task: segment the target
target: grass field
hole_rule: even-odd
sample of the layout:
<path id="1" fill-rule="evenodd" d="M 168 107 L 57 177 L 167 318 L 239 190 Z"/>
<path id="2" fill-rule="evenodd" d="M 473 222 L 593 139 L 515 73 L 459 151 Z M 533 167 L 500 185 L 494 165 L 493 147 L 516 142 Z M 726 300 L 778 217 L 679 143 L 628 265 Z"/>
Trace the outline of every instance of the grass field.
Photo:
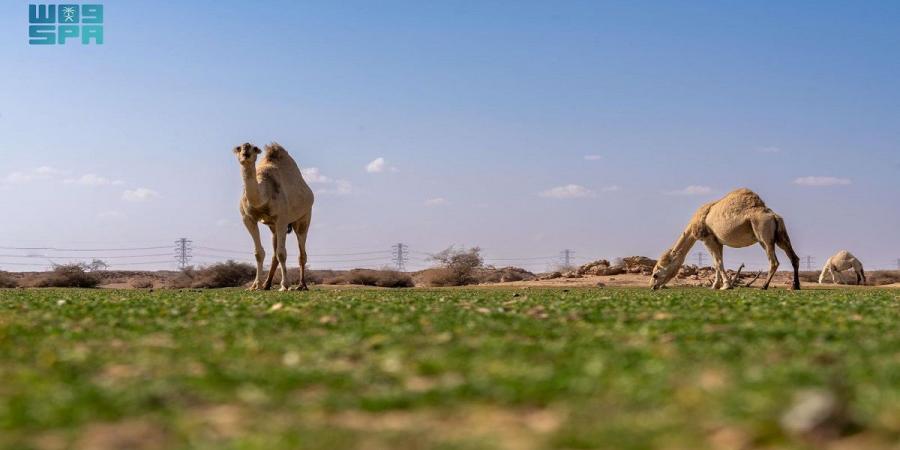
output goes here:
<path id="1" fill-rule="evenodd" d="M 398 290 L 330 289 L 299 293 L 251 293 L 235 290 L 181 291 L 44 290 L 0 290 L 0 446 L 7 448 L 157 449 L 372 448 L 412 449 L 425 448 L 800 448 L 829 445 L 838 448 L 893 448 L 900 438 L 900 291 L 871 289 L 788 291 L 673 289 L 656 292 L 640 289 L 472 289 Z M 819 413 L 829 417 L 813 430 L 802 425 Z"/>

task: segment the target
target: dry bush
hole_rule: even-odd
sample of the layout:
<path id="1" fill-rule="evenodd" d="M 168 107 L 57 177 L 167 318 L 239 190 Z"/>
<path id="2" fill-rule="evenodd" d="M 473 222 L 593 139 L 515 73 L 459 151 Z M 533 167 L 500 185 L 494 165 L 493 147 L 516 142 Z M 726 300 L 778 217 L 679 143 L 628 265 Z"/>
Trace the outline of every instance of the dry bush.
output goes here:
<path id="1" fill-rule="evenodd" d="M 483 263 L 479 247 L 475 247 L 468 249 L 456 249 L 452 246 L 440 252 L 432 255 L 430 259 L 441 264 L 441 270 L 432 271 L 429 277 L 429 284 L 433 286 L 459 286 L 473 284 L 479 282 L 475 275 L 477 269 L 482 267 Z"/>
<path id="2" fill-rule="evenodd" d="M 100 284 L 101 278 L 96 274 L 86 272 L 82 266 L 78 264 L 56 266 L 52 271 L 44 273 L 38 274 L 30 281 L 29 285 L 36 287 L 65 287 L 88 288 L 95 288 Z"/>
<path id="3" fill-rule="evenodd" d="M 192 266 L 188 266 L 180 271 L 177 275 L 167 280 L 165 287 L 177 289 L 189 288 L 193 283 L 196 273 L 196 272 Z"/>
<path id="4" fill-rule="evenodd" d="M 412 277 L 408 274 L 394 270 L 384 269 L 380 270 L 364 269 L 354 269 L 344 273 L 324 279 L 324 284 L 345 284 L 371 286 L 394 288 L 414 286 Z"/>
<path id="5" fill-rule="evenodd" d="M 0 272 L 0 288 L 14 288 L 18 286 L 18 282 L 11 276 L 5 272 Z"/>
<path id="6" fill-rule="evenodd" d="M 900 270 L 879 270 L 879 271 L 866 272 L 867 284 L 876 286 L 889 284 L 900 283 Z"/>
<path id="7" fill-rule="evenodd" d="M 131 279 L 129 283 L 132 288 L 137 289 L 148 289 L 154 287 L 154 283 L 152 279 L 145 277 L 141 277 L 139 278 L 135 278 Z"/>
<path id="8" fill-rule="evenodd" d="M 475 277 L 479 283 L 499 283 L 521 281 L 530 281 L 538 278 L 535 274 L 519 267 L 507 267 L 497 268 L 490 266 L 475 271 Z"/>
<path id="9" fill-rule="evenodd" d="M 190 286 L 194 288 L 214 288 L 235 287 L 242 286 L 255 278 L 256 272 L 255 267 L 249 264 L 236 262 L 231 260 L 222 263 L 218 263 L 196 270 L 190 271 L 193 273 L 192 282 Z"/>

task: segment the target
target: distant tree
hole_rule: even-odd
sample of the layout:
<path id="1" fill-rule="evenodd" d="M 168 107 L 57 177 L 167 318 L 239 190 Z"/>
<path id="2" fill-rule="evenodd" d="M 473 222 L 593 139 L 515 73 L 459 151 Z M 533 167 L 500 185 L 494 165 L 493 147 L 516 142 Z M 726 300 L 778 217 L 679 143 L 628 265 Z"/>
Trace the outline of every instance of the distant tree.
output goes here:
<path id="1" fill-rule="evenodd" d="M 445 272 L 442 277 L 442 285 L 465 285 L 477 282 L 475 275 L 475 271 L 483 266 L 483 259 L 480 254 L 480 247 L 473 247 L 469 249 L 457 249 L 452 246 L 440 252 L 430 255 L 430 259 L 440 264 Z"/>
<path id="2" fill-rule="evenodd" d="M 102 271 L 108 269 L 108 264 L 103 261 L 99 259 L 93 259 L 90 263 L 86 265 L 86 270 L 92 272 Z"/>

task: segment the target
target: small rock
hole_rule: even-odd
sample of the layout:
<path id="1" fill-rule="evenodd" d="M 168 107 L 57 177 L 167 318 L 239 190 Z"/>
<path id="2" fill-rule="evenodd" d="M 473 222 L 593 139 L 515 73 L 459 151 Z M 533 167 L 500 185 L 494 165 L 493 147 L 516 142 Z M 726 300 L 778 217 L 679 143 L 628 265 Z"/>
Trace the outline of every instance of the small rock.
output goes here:
<path id="1" fill-rule="evenodd" d="M 600 287 L 601 288 L 606 286 L 606 284 L 602 282 L 598 282 L 597 284 L 596 282 L 596 287 Z"/>

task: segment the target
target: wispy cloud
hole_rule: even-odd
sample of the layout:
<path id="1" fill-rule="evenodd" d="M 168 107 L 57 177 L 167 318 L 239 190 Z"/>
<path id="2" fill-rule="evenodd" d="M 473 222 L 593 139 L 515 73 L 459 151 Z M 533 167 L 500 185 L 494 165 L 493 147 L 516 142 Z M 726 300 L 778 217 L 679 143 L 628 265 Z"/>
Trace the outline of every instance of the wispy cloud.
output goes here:
<path id="1" fill-rule="evenodd" d="M 796 178 L 793 183 L 801 186 L 814 187 L 821 187 L 843 185 L 851 185 L 851 179 L 826 176 L 807 176 Z"/>
<path id="2" fill-rule="evenodd" d="M 63 183 L 90 186 L 122 185 L 124 182 L 120 180 L 112 180 L 108 178 L 94 174 L 85 174 L 80 177 L 65 179 Z"/>
<path id="3" fill-rule="evenodd" d="M 584 155 L 584 160 L 591 161 L 601 160 L 603 157 L 602 155 L 592 154 L 587 154 L 589 155 Z"/>
<path id="4" fill-rule="evenodd" d="M 442 197 L 435 197 L 437 198 L 432 198 L 428 199 L 424 202 L 424 206 L 429 207 L 439 206 L 444 205 L 448 203 L 446 199 Z"/>
<path id="5" fill-rule="evenodd" d="M 141 187 L 133 190 L 125 190 L 122 195 L 122 199 L 126 201 L 133 202 L 142 202 L 161 197 L 159 193 L 151 189 Z"/>
<path id="6" fill-rule="evenodd" d="M 300 170 L 307 184 L 320 185 L 319 189 L 314 190 L 316 194 L 333 195 L 347 195 L 353 192 L 352 182 L 342 179 L 334 179 L 322 173 L 319 168 L 311 167 Z"/>
<path id="7" fill-rule="evenodd" d="M 322 183 L 328 183 L 332 181 L 330 178 L 321 173 L 320 169 L 316 167 L 311 167 L 309 168 L 301 169 L 301 173 L 303 177 L 306 182 L 311 184 Z"/>
<path id="8" fill-rule="evenodd" d="M 110 220 L 124 218 L 124 214 L 118 211 L 104 211 L 97 214 L 97 217 L 101 219 Z"/>
<path id="9" fill-rule="evenodd" d="M 704 195 L 712 193 L 712 188 L 707 186 L 697 185 L 691 185 L 681 189 L 669 191 L 664 192 L 665 195 L 681 195 L 685 196 L 698 195 Z"/>
<path id="10" fill-rule="evenodd" d="M 348 195 L 353 193 L 353 187 L 351 181 L 339 179 L 327 184 L 328 187 L 314 191 L 318 194 L 333 195 Z"/>
<path id="11" fill-rule="evenodd" d="M 371 173 L 379 173 L 384 171 L 385 167 L 385 160 L 383 157 L 379 157 L 367 164 L 365 168 L 366 172 Z"/>
<path id="12" fill-rule="evenodd" d="M 544 198 L 563 199 L 584 198 L 596 196 L 595 195 L 594 191 L 582 186 L 574 184 L 570 184 L 562 186 L 554 187 L 539 193 L 539 196 Z"/>
<path id="13" fill-rule="evenodd" d="M 0 184 L 20 184 L 42 180 L 47 180 L 69 173 L 68 171 L 63 170 L 47 166 L 43 166 L 29 170 L 12 172 L 0 179 Z"/>

